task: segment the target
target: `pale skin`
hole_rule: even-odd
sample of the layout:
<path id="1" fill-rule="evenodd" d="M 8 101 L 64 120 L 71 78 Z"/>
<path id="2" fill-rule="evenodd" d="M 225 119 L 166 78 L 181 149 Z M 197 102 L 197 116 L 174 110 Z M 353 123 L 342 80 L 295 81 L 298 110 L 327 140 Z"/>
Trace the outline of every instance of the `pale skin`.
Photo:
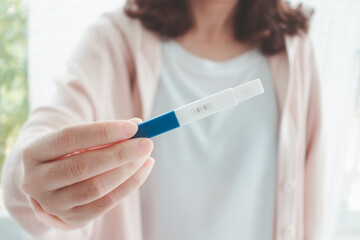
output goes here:
<path id="1" fill-rule="evenodd" d="M 247 51 L 250 47 L 237 41 L 234 37 L 233 31 L 232 18 L 234 14 L 234 10 L 238 1 L 239 0 L 190 0 L 194 22 L 194 26 L 187 33 L 176 39 L 185 49 L 192 53 L 201 57 L 217 61 L 224 61 L 235 57 Z"/>
<path id="2" fill-rule="evenodd" d="M 23 151 L 23 157 L 25 172 L 23 183 L 23 188 L 45 212 L 59 218 L 70 227 L 83 227 L 95 218 L 118 204 L 122 199 L 141 186 L 151 171 L 154 161 L 150 156 L 153 147 L 152 140 L 143 138 L 129 139 L 137 132 L 137 123 L 141 122 L 140 118 L 126 121 L 116 121 L 100 122 L 69 127 L 55 131 L 36 140 L 28 148 Z M 65 157 L 62 157 L 82 149 L 80 153 Z M 106 147 L 98 146 L 112 144 Z M 95 147 L 99 149 L 88 150 Z"/>
<path id="3" fill-rule="evenodd" d="M 137 124 L 141 123 L 141 119 L 132 119 L 130 120 L 123 120 L 91 123 L 67 127 L 52 132 L 35 140 L 23 152 L 24 172 L 23 189 L 30 197 L 33 203 L 49 214 L 61 220 L 70 228 L 76 228 L 85 226 L 96 218 L 116 206 L 121 200 L 140 187 L 148 177 L 154 164 L 154 159 L 150 157 L 153 149 L 153 141 L 145 138 L 129 139 L 137 132 Z M 195 26 L 184 35 L 176 39 L 184 48 L 196 55 L 216 61 L 228 60 L 246 51 L 250 48 L 234 40 L 231 24 L 231 19 L 237 0 L 190 0 L 191 6 L 195 21 Z"/>

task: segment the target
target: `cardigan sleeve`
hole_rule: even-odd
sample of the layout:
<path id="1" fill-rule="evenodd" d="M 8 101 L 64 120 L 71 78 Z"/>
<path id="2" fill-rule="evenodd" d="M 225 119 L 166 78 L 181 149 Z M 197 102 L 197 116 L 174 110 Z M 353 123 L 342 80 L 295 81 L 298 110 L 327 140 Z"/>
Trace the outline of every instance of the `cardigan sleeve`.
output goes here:
<path id="1" fill-rule="evenodd" d="M 319 240 L 323 239 L 324 188 L 325 164 L 325 141 L 323 128 L 321 91 L 319 75 L 312 45 L 309 39 L 306 42 L 309 53 L 308 63 L 307 67 L 309 71 L 308 96 L 307 108 L 306 141 L 305 181 L 304 190 L 304 240 Z"/>
<path id="2" fill-rule="evenodd" d="M 49 132 L 66 126 L 94 121 L 100 119 L 103 109 L 102 105 L 106 104 L 104 95 L 106 92 L 103 88 L 108 86 L 102 83 L 104 75 L 104 71 L 108 66 L 110 59 L 105 55 L 109 52 L 106 45 L 104 27 L 108 23 L 103 20 L 91 27 L 86 33 L 78 45 L 75 51 L 68 61 L 66 73 L 56 82 L 56 94 L 51 102 L 32 111 L 27 121 L 22 128 L 18 137 L 17 141 L 10 154 L 6 159 L 2 175 L 2 186 L 5 206 L 13 218 L 26 230 L 35 237 L 41 239 L 79 239 L 88 238 L 87 235 L 91 234 L 92 228 L 92 224 L 80 229 L 67 230 L 61 229 L 65 224 L 60 220 L 54 220 L 55 218 L 49 218 L 46 213 L 32 205 L 27 194 L 22 191 L 22 182 L 24 171 L 22 155 L 23 149 L 36 138 Z"/>

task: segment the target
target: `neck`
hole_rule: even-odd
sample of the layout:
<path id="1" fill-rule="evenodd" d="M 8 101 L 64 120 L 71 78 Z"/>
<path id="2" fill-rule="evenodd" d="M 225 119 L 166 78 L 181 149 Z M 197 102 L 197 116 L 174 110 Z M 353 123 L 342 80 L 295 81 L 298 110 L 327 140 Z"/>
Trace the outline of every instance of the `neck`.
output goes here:
<path id="1" fill-rule="evenodd" d="M 184 48 L 195 55 L 217 61 L 221 61 L 230 59 L 241 54 L 251 48 L 247 44 L 241 43 L 234 37 L 233 18 L 235 13 L 234 11 L 239 0 L 187 0 L 193 16 L 193 25 L 191 29 L 181 36 L 176 39 Z"/>
<path id="2" fill-rule="evenodd" d="M 216 41 L 217 38 L 227 36 L 233 38 L 233 18 L 234 10 L 238 1 L 239 0 L 188 0 L 191 8 L 194 20 L 194 25 L 191 31 L 194 35 L 195 33 L 200 38 L 206 39 L 208 41 Z"/>

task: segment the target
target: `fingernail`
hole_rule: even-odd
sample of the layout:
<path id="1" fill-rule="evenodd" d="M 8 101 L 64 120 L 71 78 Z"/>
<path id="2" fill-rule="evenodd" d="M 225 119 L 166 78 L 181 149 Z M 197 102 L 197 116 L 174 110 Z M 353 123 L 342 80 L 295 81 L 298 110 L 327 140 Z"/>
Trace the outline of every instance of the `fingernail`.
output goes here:
<path id="1" fill-rule="evenodd" d="M 127 122 L 123 122 L 122 124 L 122 128 L 123 132 L 126 137 L 132 137 L 136 132 L 138 128 L 136 124 L 132 122 L 128 121 Z"/>
<path id="2" fill-rule="evenodd" d="M 151 151 L 152 147 L 152 145 L 153 145 L 151 140 L 149 139 L 143 138 L 145 139 L 140 139 L 137 144 L 138 148 L 138 150 L 142 153 L 149 153 Z"/>
<path id="3" fill-rule="evenodd" d="M 148 158 L 144 164 L 144 167 L 149 167 L 149 166 L 154 164 L 155 160 L 153 158 L 149 158 L 149 160 Z"/>
<path id="4" fill-rule="evenodd" d="M 143 123 L 143 120 L 139 118 L 133 118 L 129 120 L 135 123 L 135 124 L 139 124 Z"/>

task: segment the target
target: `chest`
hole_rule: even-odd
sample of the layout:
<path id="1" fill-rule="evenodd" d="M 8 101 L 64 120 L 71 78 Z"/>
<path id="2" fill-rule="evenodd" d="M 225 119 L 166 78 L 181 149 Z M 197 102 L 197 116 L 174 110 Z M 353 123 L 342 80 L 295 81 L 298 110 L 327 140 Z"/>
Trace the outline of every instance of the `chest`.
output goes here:
<path id="1" fill-rule="evenodd" d="M 234 108 L 204 119 L 154 139 L 155 143 L 164 146 L 162 152 L 170 151 L 167 155 L 184 155 L 182 159 L 189 159 L 189 163 L 193 161 L 187 155 L 197 156 L 196 159 L 207 159 L 216 163 L 219 159 L 228 158 L 232 156 L 240 156 L 244 158 L 259 154 L 256 146 L 261 146 L 265 149 L 272 149 L 271 152 L 276 152 L 279 113 L 267 58 L 256 51 L 252 51 L 225 62 L 214 62 L 186 53 L 172 45 L 164 45 L 162 67 L 160 73 L 160 79 L 157 89 L 152 112 L 153 117 L 157 116 L 193 101 L 229 87 L 233 87 L 259 77 L 264 87 L 265 92 L 260 96 L 245 102 Z M 231 167 L 231 163 L 226 166 Z"/>

